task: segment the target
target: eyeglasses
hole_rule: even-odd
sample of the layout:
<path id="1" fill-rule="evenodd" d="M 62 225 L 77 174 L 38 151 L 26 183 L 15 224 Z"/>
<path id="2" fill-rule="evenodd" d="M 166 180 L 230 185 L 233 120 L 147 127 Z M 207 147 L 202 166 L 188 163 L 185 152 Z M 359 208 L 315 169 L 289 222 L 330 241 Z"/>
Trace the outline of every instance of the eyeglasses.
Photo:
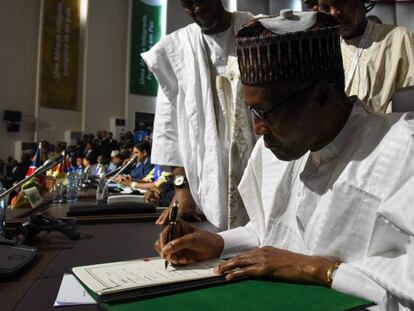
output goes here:
<path id="1" fill-rule="evenodd" d="M 313 86 L 313 82 L 312 84 L 296 92 L 289 97 L 283 102 L 276 105 L 265 111 L 249 106 L 243 98 L 244 103 L 253 114 L 260 119 L 268 123 L 270 122 L 271 113 L 275 111 L 277 109 L 281 107 L 286 105 L 292 101 L 301 93 L 302 93 L 309 88 Z"/>
<path id="2" fill-rule="evenodd" d="M 265 111 L 260 110 L 256 108 L 250 107 L 252 106 L 247 106 L 248 108 L 255 116 L 264 121 L 269 122 L 269 114 L 277 108 L 284 104 L 280 104 L 282 105 L 277 105 Z"/>

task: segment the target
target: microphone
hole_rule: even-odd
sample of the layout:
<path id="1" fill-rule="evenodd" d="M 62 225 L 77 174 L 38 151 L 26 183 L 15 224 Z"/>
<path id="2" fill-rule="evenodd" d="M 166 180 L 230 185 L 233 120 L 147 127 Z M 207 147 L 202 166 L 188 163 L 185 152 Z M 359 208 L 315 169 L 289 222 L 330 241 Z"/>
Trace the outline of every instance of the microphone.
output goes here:
<path id="1" fill-rule="evenodd" d="M 123 166 L 119 167 L 105 174 L 103 177 L 106 178 L 110 177 L 112 174 L 115 174 L 121 170 Z"/>
<path id="2" fill-rule="evenodd" d="M 42 165 L 34 171 L 31 175 L 26 177 L 22 180 L 18 182 L 7 190 L 0 194 L 0 199 L 1 199 L 16 189 L 29 180 L 36 176 L 45 172 L 60 162 L 63 161 L 64 157 L 63 155 L 59 155 L 57 156 L 52 158 L 48 160 Z"/>
<path id="3" fill-rule="evenodd" d="M 0 230 L 0 252 L 2 255 L 0 262 L 0 277 L 10 276 L 16 273 L 32 261 L 37 253 L 37 249 L 16 245 L 17 241 L 6 239 L 5 230 Z M 64 159 L 63 155 L 59 155 L 47 160 L 31 174 L 7 190 L 0 194 L 0 200 L 19 187 L 26 182 L 53 167 Z M 74 231 L 77 227 L 61 222 L 65 225 L 60 226 L 60 220 L 55 220 L 59 222 L 59 228 L 56 228 L 66 234 L 70 233 L 74 235 L 79 233 Z M 0 210 L 0 229 L 2 223 L 5 223 L 7 207 L 3 207 L 3 210 Z M 32 231 L 37 233 L 43 229 L 35 228 L 34 227 Z M 55 228 L 46 228 L 50 231 Z"/>
<path id="4" fill-rule="evenodd" d="M 109 183 L 110 183 L 119 175 L 134 161 L 136 160 L 136 156 L 133 155 L 127 163 L 123 165 L 120 169 L 116 174 L 109 178 L 102 189 L 102 191 L 99 197 L 100 200 L 103 200 L 105 192 L 108 187 Z"/>
<path id="5" fill-rule="evenodd" d="M 46 160 L 43 164 L 34 171 L 34 174 L 39 174 L 52 168 L 56 165 L 64 160 L 64 156 L 61 154 Z"/>

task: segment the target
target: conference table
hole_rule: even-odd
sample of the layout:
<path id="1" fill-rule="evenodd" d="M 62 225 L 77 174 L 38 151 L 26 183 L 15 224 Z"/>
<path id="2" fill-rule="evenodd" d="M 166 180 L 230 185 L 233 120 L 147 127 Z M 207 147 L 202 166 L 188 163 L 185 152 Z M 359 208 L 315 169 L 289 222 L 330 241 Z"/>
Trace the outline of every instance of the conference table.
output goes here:
<path id="1" fill-rule="evenodd" d="M 18 275 L 10 279 L 0 281 L 0 310 L 57 310 L 53 306 L 64 273 L 70 273 L 72 267 L 77 266 L 157 256 L 153 244 L 163 227 L 155 225 L 155 221 L 163 209 L 157 209 L 157 213 L 147 214 L 107 215 L 78 217 L 78 229 L 81 235 L 79 240 L 71 240 L 59 232 L 41 233 L 29 244 L 38 248 L 38 254 L 33 262 Z M 17 226 L 29 216 L 38 212 L 47 212 L 57 217 L 65 217 L 68 210 L 67 204 L 47 204 L 36 210 L 18 210 L 8 213 L 8 225 Z M 77 310 L 102 310 L 96 305 L 64 307 L 64 311 Z M 218 230 L 207 222 L 199 222 L 197 226 L 214 231 Z"/>
<path id="2" fill-rule="evenodd" d="M 72 267 L 118 261 L 130 260 L 158 256 L 152 245 L 163 227 L 153 224 L 161 211 L 157 211 L 151 215 L 120 215 L 78 218 L 79 229 L 81 236 L 79 240 L 70 240 L 60 232 L 40 233 L 30 244 L 37 247 L 39 252 L 32 264 L 16 276 L 11 279 L 0 281 L 0 310 L 4 311 L 11 310 L 56 310 L 60 308 L 53 307 L 62 279 L 63 274 L 70 273 Z M 149 300 L 140 307 L 132 305 L 128 308 L 109 308 L 108 306 L 96 305 L 67 306 L 63 307 L 65 311 L 102 310 L 141 310 L 150 308 L 158 310 L 165 310 L 167 305 L 174 304 L 174 295 L 163 301 Z M 177 302 L 185 303 L 189 300 L 194 303 L 194 309 L 204 305 L 204 310 L 220 310 L 215 307 L 209 308 L 206 299 L 230 299 L 228 295 L 218 286 L 208 294 L 201 292 L 194 296 L 177 296 Z M 61 217 L 67 213 L 67 204 L 48 204 L 40 209 Z M 236 307 L 240 310 L 274 310 L 268 305 L 261 305 L 253 301 L 249 304 Z M 10 223 L 15 224 L 34 211 L 21 211 L 16 215 L 10 218 Z M 194 223 L 200 228 L 217 231 L 215 227 L 205 221 Z M 233 287 L 233 291 L 243 292 L 243 290 L 250 292 L 253 285 L 241 285 L 239 288 Z M 314 294 L 310 291 L 307 299 L 321 300 L 320 296 Z M 334 292 L 326 288 L 324 293 L 317 289 L 321 296 Z M 254 285 L 255 290 L 260 290 L 261 283 Z M 289 298 L 289 294 L 280 294 Z M 178 310 L 171 305 L 171 310 Z M 306 292 L 307 287 L 302 285 Z M 287 287 L 282 284 L 283 288 Z"/>

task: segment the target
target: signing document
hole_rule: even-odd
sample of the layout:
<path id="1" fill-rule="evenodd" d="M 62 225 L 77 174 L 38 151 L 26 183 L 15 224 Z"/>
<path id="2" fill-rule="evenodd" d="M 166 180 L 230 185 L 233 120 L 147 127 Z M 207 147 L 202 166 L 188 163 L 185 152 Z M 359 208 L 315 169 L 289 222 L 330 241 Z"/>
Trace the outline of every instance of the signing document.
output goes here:
<path id="1" fill-rule="evenodd" d="M 184 266 L 170 266 L 165 270 L 164 259 L 158 258 L 150 258 L 128 261 L 111 263 L 95 265 L 76 267 L 72 269 L 73 273 L 90 289 L 98 295 L 102 295 L 142 288 L 168 284 L 217 277 L 213 270 L 222 260 L 218 259 Z"/>

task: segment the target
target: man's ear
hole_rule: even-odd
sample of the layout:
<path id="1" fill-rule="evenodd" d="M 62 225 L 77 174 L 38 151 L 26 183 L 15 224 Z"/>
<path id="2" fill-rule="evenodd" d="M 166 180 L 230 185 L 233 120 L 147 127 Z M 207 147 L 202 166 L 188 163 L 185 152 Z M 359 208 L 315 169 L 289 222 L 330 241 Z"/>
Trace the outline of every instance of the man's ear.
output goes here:
<path id="1" fill-rule="evenodd" d="M 317 81 L 314 87 L 313 92 L 314 102 L 318 104 L 322 107 L 323 107 L 331 103 L 331 99 L 333 98 L 334 92 L 334 88 L 333 84 L 328 82 L 324 80 L 321 80 Z"/>

